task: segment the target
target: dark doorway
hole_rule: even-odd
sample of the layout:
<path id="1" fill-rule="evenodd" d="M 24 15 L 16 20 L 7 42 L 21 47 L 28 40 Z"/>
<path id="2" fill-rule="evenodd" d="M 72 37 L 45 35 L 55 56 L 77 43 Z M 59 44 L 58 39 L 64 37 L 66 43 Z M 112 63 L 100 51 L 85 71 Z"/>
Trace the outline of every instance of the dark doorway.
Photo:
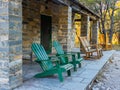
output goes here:
<path id="1" fill-rule="evenodd" d="M 51 37 L 52 31 L 51 32 L 52 26 L 52 17 L 51 16 L 41 15 L 41 43 L 44 47 L 46 51 L 48 54 L 51 53 L 52 43 Z"/>

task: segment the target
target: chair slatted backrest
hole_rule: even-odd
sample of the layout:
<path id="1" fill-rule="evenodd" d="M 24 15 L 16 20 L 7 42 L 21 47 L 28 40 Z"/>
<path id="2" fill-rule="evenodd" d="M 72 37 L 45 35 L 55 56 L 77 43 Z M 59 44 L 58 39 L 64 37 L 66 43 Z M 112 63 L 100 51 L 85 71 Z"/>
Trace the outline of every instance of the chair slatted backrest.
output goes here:
<path id="1" fill-rule="evenodd" d="M 58 55 L 64 55 L 64 53 L 63 49 L 61 45 L 58 41 L 53 41 L 53 47 L 55 47 L 55 51 L 56 50 Z M 66 63 L 65 57 L 61 57 L 60 59 L 62 63 Z"/>
<path id="2" fill-rule="evenodd" d="M 80 40 L 84 50 L 85 51 L 86 51 L 87 53 L 88 49 L 86 46 L 86 42 L 85 37 L 80 37 Z"/>
<path id="3" fill-rule="evenodd" d="M 88 40 L 87 41 L 87 37 L 84 37 L 85 42 L 87 46 L 90 46 L 90 44 Z"/>
<path id="4" fill-rule="evenodd" d="M 53 45 L 55 48 L 58 54 L 64 54 L 64 52 L 61 45 L 58 41 L 53 41 Z"/>
<path id="5" fill-rule="evenodd" d="M 53 65 L 51 61 L 50 61 L 46 52 L 42 45 L 41 45 L 37 43 L 33 43 L 31 47 L 32 51 L 33 51 L 37 58 L 40 62 L 40 65 L 43 70 L 44 71 L 48 70 L 54 67 L 53 66 Z"/>

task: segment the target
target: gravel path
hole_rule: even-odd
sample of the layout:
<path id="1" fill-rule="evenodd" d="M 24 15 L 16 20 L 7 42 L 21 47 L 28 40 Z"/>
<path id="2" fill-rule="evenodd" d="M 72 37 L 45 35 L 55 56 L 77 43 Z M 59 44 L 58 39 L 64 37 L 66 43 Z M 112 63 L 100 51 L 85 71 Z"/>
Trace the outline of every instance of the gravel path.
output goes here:
<path id="1" fill-rule="evenodd" d="M 93 90 L 120 90 L 120 51 L 116 51 L 116 53 L 114 55 L 113 59 L 107 64 L 105 66 L 102 72 L 103 73 L 100 73 L 95 81 L 93 86 L 92 89 Z"/>

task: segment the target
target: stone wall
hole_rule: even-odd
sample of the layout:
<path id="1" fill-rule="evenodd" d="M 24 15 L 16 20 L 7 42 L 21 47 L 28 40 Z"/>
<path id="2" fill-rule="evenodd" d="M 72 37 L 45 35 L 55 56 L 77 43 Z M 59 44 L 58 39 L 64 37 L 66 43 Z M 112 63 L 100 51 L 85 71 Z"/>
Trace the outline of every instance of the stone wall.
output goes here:
<path id="1" fill-rule="evenodd" d="M 67 32 L 68 32 L 67 45 L 67 51 L 71 51 L 74 47 L 74 43 L 76 43 L 74 41 L 75 37 L 74 33 L 75 35 L 74 29 L 72 27 L 72 8 L 70 7 L 68 7 L 68 27 Z"/>
<path id="2" fill-rule="evenodd" d="M 25 54 L 24 55 L 25 57 L 28 53 L 25 52 L 29 52 L 31 51 L 31 46 L 32 42 L 36 42 L 40 43 L 40 39 L 41 25 L 40 27 L 41 23 L 41 20 L 40 15 L 47 15 L 52 17 L 52 41 L 54 40 L 58 40 L 63 45 L 63 49 L 67 51 L 70 51 L 74 46 L 74 38 L 72 34 L 73 34 L 72 31 L 72 11 L 71 7 L 60 5 L 54 4 L 54 3 L 50 1 L 46 2 L 33 0 L 27 0 L 23 1 L 23 50 L 24 52 L 22 53 L 27 53 Z M 52 48 L 52 52 L 55 52 L 54 48 L 53 50 Z"/>
<path id="3" fill-rule="evenodd" d="M 0 90 L 8 90 L 16 87 L 22 84 L 22 8 L 21 4 L 22 5 L 20 0 L 0 0 Z"/>
<path id="4" fill-rule="evenodd" d="M 8 42 L 9 38 L 9 21 L 8 23 L 9 19 L 8 21 L 9 17 L 8 12 L 8 6 L 9 8 L 8 2 L 4 2 L 4 0 L 0 1 L 0 12 L 1 10 L 0 15 L 0 90 L 3 89 L 5 89 L 6 86 L 6 89 L 9 89 L 9 82 L 8 84 L 9 80 L 9 74 L 8 70 L 9 72 L 9 66 L 8 68 L 9 64 L 9 54 L 8 56 L 9 52 L 9 46 Z"/>
<path id="5" fill-rule="evenodd" d="M 89 25 L 90 20 L 89 16 L 82 14 L 81 17 L 81 36 L 89 36 L 87 35 L 89 31 L 89 27 L 90 23 Z"/>
<path id="6" fill-rule="evenodd" d="M 59 14 L 60 16 L 59 10 L 60 8 L 58 7 L 60 6 L 51 2 L 42 2 L 41 0 L 40 5 L 40 14 L 45 15 L 51 16 L 52 18 L 52 41 L 57 40 L 58 40 L 58 36 L 59 22 Z M 52 52 L 55 52 L 55 50 L 52 46 Z M 41 23 L 41 22 L 40 21 L 40 23 Z"/>
<path id="7" fill-rule="evenodd" d="M 92 37 L 91 41 L 94 45 L 95 44 L 97 43 L 98 45 L 98 28 L 99 30 L 98 26 L 99 28 L 98 21 L 94 20 L 93 20 L 92 33 Z"/>
<path id="8" fill-rule="evenodd" d="M 31 46 L 32 42 L 36 42 L 40 43 L 41 39 L 40 41 L 41 34 L 40 36 L 41 28 L 41 20 L 40 15 L 47 15 L 52 17 L 52 41 L 54 40 L 58 40 L 62 45 L 64 50 L 67 51 L 71 51 L 74 47 L 75 32 L 74 31 L 72 28 L 72 8 L 68 6 L 60 5 L 54 3 L 48 0 L 49 1 L 37 0 L 23 0 L 23 50 L 24 52 L 22 53 L 31 52 Z M 87 33 L 90 33 L 90 17 L 87 15 L 81 14 L 81 36 L 88 36 L 86 37 L 90 38 L 90 34 Z M 52 52 L 56 51 L 53 48 L 52 47 Z M 23 55 L 26 56 L 26 54 Z M 98 28 L 93 28 L 96 29 Z M 96 31 L 95 29 L 94 31 Z"/>
<path id="9" fill-rule="evenodd" d="M 48 2 L 39 1 L 35 0 L 23 0 L 23 51 L 24 51 L 23 53 L 27 53 L 25 54 L 23 55 L 26 56 L 26 54 L 29 54 L 26 52 L 30 52 L 31 50 L 31 44 L 34 42 L 38 42 L 39 44 L 41 40 L 40 39 L 41 26 L 40 26 L 41 24 L 40 15 L 47 15 L 52 17 L 52 41 L 55 40 L 57 40 L 58 25 L 59 23 L 58 24 L 59 18 L 59 6 L 53 3 L 48 1 Z"/>
<path id="10" fill-rule="evenodd" d="M 40 10 L 39 7 L 40 9 L 40 3 L 36 0 L 23 0 L 23 9 L 22 7 L 23 13 L 23 50 L 24 52 L 28 52 L 31 51 L 30 48 L 33 41 L 38 41 L 40 44 L 40 37 L 39 39 L 40 35 L 40 12 L 39 14 Z"/>
<path id="11" fill-rule="evenodd" d="M 58 40 L 62 45 L 64 50 L 67 51 L 71 51 L 72 46 L 73 44 L 71 43 L 75 41 L 70 40 L 72 39 L 72 11 L 71 7 L 65 6 L 61 6 L 60 9 L 59 24 L 58 39 Z"/>

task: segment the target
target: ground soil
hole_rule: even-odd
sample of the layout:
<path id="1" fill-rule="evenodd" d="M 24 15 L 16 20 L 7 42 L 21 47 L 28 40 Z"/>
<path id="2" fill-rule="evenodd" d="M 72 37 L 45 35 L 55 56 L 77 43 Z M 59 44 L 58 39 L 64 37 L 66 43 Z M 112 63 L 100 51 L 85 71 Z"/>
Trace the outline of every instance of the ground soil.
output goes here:
<path id="1" fill-rule="evenodd" d="M 102 71 L 97 77 L 93 85 L 92 90 L 120 90 L 120 51 L 116 51 L 116 52 L 113 56 L 113 57 L 105 66 Z"/>

